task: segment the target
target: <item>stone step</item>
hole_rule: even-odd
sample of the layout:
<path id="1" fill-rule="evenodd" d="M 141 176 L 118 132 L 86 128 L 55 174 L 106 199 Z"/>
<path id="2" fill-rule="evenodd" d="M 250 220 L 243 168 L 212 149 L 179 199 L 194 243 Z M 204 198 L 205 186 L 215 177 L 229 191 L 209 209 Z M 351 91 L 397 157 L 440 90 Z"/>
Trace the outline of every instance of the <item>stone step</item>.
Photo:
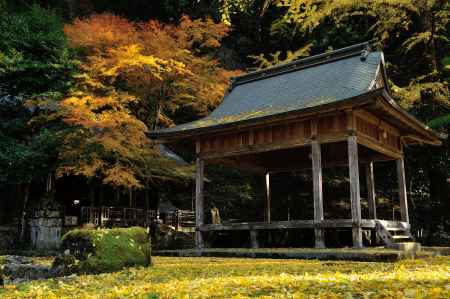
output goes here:
<path id="1" fill-rule="evenodd" d="M 414 242 L 414 241 L 410 236 L 400 235 L 395 235 L 391 237 L 393 243 L 412 242 Z"/>
<path id="2" fill-rule="evenodd" d="M 397 231 L 404 232 L 408 231 L 403 228 L 393 227 L 387 227 L 386 229 L 389 231 L 392 231 L 399 232 Z"/>
<path id="3" fill-rule="evenodd" d="M 378 220 L 377 219 L 377 223 L 383 226 L 384 228 L 389 229 L 404 229 L 402 230 L 408 229 L 402 222 L 396 221 Z"/>

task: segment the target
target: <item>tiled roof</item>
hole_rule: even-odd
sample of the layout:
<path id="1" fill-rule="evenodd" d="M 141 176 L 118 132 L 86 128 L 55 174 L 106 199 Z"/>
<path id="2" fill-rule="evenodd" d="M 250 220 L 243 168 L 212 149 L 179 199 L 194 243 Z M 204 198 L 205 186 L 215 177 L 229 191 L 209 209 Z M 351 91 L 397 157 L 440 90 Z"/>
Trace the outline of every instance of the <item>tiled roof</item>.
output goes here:
<path id="1" fill-rule="evenodd" d="M 365 43 L 281 65 L 268 69 L 251 73 L 235 78 L 230 91 L 224 98 L 223 102 L 208 116 L 199 120 L 169 128 L 159 130 L 151 133 L 152 137 L 176 135 L 222 126 L 233 125 L 244 121 L 255 120 L 293 111 L 299 111 L 341 101 L 361 95 L 368 92 L 372 86 L 377 74 L 379 67 L 382 62 L 382 52 L 366 52 L 368 44 Z"/>

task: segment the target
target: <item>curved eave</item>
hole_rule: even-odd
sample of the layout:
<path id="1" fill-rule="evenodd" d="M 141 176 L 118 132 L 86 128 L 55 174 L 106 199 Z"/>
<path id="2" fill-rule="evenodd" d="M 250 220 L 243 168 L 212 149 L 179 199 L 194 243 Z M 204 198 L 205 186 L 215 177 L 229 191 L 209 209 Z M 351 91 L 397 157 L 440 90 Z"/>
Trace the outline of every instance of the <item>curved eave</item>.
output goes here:
<path id="1" fill-rule="evenodd" d="M 237 121 L 223 124 L 219 124 L 211 126 L 169 132 L 159 131 L 153 131 L 148 134 L 151 139 L 158 139 L 166 141 L 174 141 L 178 139 L 187 138 L 200 135 L 239 129 L 246 127 L 259 125 L 260 124 L 270 122 L 275 122 L 280 120 L 301 117 L 308 114 L 321 113 L 327 111 L 341 109 L 350 107 L 357 107 L 366 105 L 375 104 L 376 98 L 382 96 L 384 88 L 379 88 L 364 93 L 357 96 L 335 102 L 297 110 L 292 110 L 280 113 L 254 118 Z"/>
<path id="2" fill-rule="evenodd" d="M 394 117 L 400 121 L 408 125 L 413 134 L 414 135 L 408 136 L 403 136 L 404 140 L 405 139 L 415 140 L 417 142 L 408 142 L 411 143 L 421 143 L 433 145 L 441 145 L 446 136 L 438 133 L 434 131 L 429 127 L 402 108 L 397 103 L 392 97 L 386 89 L 383 89 L 382 97 L 386 102 L 389 106 L 393 108 L 393 111 L 386 111 Z"/>

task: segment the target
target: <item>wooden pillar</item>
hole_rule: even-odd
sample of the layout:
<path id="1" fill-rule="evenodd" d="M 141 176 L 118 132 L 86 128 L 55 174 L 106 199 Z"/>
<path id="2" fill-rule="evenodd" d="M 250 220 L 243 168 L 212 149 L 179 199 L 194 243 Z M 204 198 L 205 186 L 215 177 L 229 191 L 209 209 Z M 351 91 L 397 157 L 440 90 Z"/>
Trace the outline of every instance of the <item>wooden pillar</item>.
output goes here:
<path id="1" fill-rule="evenodd" d="M 266 194 L 267 205 L 266 216 L 267 222 L 270 223 L 271 221 L 271 201 L 270 182 L 270 175 L 268 171 L 265 176 Z"/>
<path id="2" fill-rule="evenodd" d="M 204 209 L 203 205 L 204 201 L 204 196 L 203 192 L 204 186 L 204 162 L 201 158 L 197 158 L 196 161 L 196 204 L 195 208 L 196 222 L 196 226 L 195 241 L 197 249 L 202 249 L 204 246 L 202 233 L 200 229 L 204 222 Z"/>
<path id="3" fill-rule="evenodd" d="M 257 237 L 257 231 L 255 230 L 250 230 L 250 235 L 251 247 L 254 248 L 259 248 L 259 245 Z"/>
<path id="4" fill-rule="evenodd" d="M 377 219 L 376 206 L 376 199 L 375 184 L 374 177 L 373 162 L 371 162 L 366 165 L 365 171 L 366 175 L 366 180 L 368 197 L 368 204 L 369 216 L 373 219 Z"/>
<path id="5" fill-rule="evenodd" d="M 322 181 L 321 151 L 320 144 L 316 141 L 312 141 L 311 152 L 312 164 L 313 186 L 314 210 L 315 237 L 315 248 L 325 248 L 324 231 L 321 227 L 321 223 L 324 219 L 323 212 L 323 204 Z"/>
<path id="6" fill-rule="evenodd" d="M 359 177 L 358 154 L 358 146 L 356 136 L 348 136 L 348 152 L 349 166 L 350 188 L 351 211 L 352 219 L 352 226 L 353 246 L 356 248 L 363 248 L 362 240 L 361 217 L 360 192 Z"/>
<path id="7" fill-rule="evenodd" d="M 408 205 L 407 200 L 406 182 L 404 165 L 404 161 L 403 157 L 400 159 L 396 160 L 397 173 L 398 183 L 399 195 L 400 203 L 401 221 L 403 221 L 409 223 Z"/>

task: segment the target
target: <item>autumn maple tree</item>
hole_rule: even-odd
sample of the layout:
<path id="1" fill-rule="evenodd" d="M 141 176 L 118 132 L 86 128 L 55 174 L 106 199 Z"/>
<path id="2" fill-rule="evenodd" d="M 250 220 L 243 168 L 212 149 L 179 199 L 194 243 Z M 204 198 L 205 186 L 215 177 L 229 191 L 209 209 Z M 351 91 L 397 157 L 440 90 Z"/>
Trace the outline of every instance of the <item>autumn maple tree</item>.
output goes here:
<path id="1" fill-rule="evenodd" d="M 228 28 L 209 20 L 193 20 L 183 16 L 179 25 L 167 25 L 154 21 L 143 23 L 135 23 L 111 14 L 98 14 L 85 19 L 77 19 L 71 24 L 65 26 L 65 32 L 69 39 L 72 47 L 78 50 L 80 57 L 80 72 L 76 77 L 76 87 L 68 97 L 61 101 L 61 105 L 64 121 L 75 128 L 66 138 L 65 147 L 61 154 L 62 163 L 58 173 L 83 175 L 88 178 L 101 178 L 104 183 L 117 187 L 134 188 L 138 189 L 145 187 L 154 180 L 178 179 L 192 175 L 191 169 L 181 170 L 174 162 L 164 158 L 148 138 L 145 133 L 160 126 L 169 126 L 177 123 L 177 115 L 182 115 L 182 120 L 204 114 L 217 105 L 228 85 L 228 78 L 233 73 L 222 69 L 214 57 L 214 51 L 220 46 L 220 40 L 228 33 Z M 183 110 L 190 111 L 192 115 L 187 117 L 182 114 Z"/>

